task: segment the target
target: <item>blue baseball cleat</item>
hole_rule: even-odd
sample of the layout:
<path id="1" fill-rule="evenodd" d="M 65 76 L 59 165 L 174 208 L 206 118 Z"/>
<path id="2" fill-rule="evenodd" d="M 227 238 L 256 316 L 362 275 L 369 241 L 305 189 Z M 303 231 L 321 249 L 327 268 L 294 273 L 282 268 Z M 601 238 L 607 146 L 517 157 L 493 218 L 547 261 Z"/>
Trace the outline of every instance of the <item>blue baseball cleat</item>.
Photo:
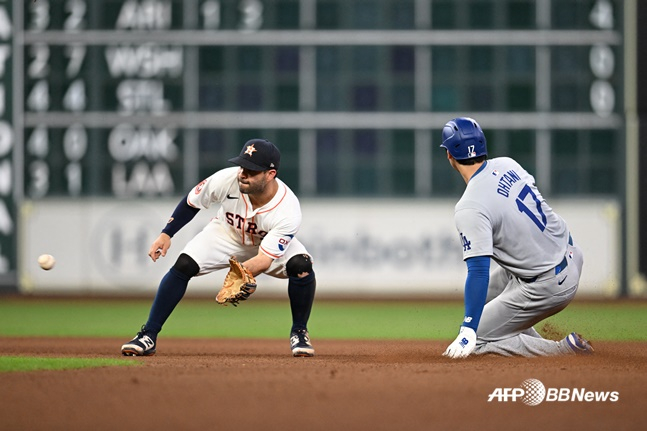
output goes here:
<path id="1" fill-rule="evenodd" d="M 594 350 L 591 344 L 579 334 L 575 332 L 573 332 L 566 337 L 566 341 L 568 345 L 576 354 L 587 355 L 593 354 Z"/>

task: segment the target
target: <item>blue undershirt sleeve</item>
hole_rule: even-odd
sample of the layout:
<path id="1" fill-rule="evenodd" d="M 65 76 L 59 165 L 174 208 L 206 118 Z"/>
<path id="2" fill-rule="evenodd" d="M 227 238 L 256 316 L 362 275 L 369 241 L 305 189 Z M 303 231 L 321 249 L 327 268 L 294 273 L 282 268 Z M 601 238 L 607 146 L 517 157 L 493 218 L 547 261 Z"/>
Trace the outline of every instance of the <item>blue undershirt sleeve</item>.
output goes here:
<path id="1" fill-rule="evenodd" d="M 190 221 L 192 220 L 199 211 L 199 208 L 195 208 L 189 205 L 187 201 L 187 196 L 180 201 L 162 232 L 167 234 L 172 237 L 183 227 Z"/>
<path id="2" fill-rule="evenodd" d="M 470 327 L 476 331 L 478 327 L 484 306 L 486 302 L 489 280 L 490 256 L 478 256 L 466 259 L 466 263 L 468 268 L 468 272 L 465 284 L 465 293 L 464 297 L 465 311 L 464 320 L 462 326 Z"/>

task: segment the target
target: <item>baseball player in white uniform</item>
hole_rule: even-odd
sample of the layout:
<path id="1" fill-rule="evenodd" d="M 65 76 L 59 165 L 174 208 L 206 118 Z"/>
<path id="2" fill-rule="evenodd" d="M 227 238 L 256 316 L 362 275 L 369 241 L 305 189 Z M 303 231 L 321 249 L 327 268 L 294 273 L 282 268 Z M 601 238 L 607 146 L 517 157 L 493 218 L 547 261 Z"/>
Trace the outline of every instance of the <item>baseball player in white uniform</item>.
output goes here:
<path id="1" fill-rule="evenodd" d="M 234 255 L 254 276 L 263 273 L 280 278 L 288 278 L 288 290 L 293 322 L 289 338 L 293 356 L 314 356 L 314 349 L 310 342 L 307 325 L 314 299 L 316 281 L 311 258 L 306 249 L 296 237 L 302 219 L 299 201 L 290 188 L 277 177 L 280 161 L 280 152 L 274 144 L 264 139 L 252 139 L 244 145 L 239 156 L 228 161 L 239 166 L 220 170 L 198 184 L 178 205 L 166 226 L 151 246 L 149 255 L 153 261 L 166 254 L 171 244 L 171 238 L 201 210 L 207 210 L 212 204 L 221 204 L 216 217 L 185 246 L 174 265 L 161 281 L 147 321 L 135 338 L 122 346 L 122 354 L 132 356 L 152 355 L 156 352 L 157 336 L 165 322 L 184 295 L 191 278 L 229 267 L 229 259 Z"/>
<path id="2" fill-rule="evenodd" d="M 450 121 L 443 127 L 441 147 L 445 148 L 448 162 L 462 177 L 468 186 L 455 208 L 455 220 L 468 270 L 465 286 L 465 316 L 458 335 L 442 355 L 452 358 L 462 358 L 472 354 L 478 355 L 491 353 L 508 356 L 543 356 L 573 354 L 589 354 L 594 351 L 589 342 L 574 331 L 561 341 L 545 340 L 532 326 L 564 309 L 576 294 L 583 264 L 583 254 L 571 236 L 566 222 L 551 209 L 536 187 L 534 178 L 513 159 L 504 157 L 487 160 L 486 139 L 478 123 L 471 118 L 461 117 Z M 490 259 L 499 265 L 490 276 Z"/>

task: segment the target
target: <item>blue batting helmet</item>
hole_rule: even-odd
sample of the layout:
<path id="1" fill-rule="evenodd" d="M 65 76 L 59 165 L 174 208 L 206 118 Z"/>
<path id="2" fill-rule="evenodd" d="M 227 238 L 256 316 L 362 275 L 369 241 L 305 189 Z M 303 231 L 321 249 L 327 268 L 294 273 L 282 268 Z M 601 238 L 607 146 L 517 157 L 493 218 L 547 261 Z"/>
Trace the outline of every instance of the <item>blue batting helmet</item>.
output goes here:
<path id="1" fill-rule="evenodd" d="M 464 160 L 487 155 L 486 139 L 482 130 L 478 123 L 473 119 L 466 117 L 460 117 L 449 121 L 445 125 L 442 132 L 442 143 L 440 146 L 445 148 L 452 156 L 455 160 Z"/>

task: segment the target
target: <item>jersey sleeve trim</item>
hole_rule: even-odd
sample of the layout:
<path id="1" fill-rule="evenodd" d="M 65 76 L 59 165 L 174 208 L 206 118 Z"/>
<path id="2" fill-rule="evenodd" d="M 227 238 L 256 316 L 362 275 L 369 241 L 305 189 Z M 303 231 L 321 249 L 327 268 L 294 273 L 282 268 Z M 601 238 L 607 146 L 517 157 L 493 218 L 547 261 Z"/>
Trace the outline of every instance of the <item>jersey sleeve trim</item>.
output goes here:
<path id="1" fill-rule="evenodd" d="M 187 205 L 188 205 L 193 208 L 198 209 L 200 208 L 196 207 L 191 201 L 190 202 L 189 195 L 187 195 L 186 200 Z"/>
<path id="2" fill-rule="evenodd" d="M 261 246 L 259 246 L 260 250 L 265 254 L 270 257 L 274 259 L 277 259 L 281 257 L 282 256 L 275 255 L 271 253 L 266 250 Z"/>

